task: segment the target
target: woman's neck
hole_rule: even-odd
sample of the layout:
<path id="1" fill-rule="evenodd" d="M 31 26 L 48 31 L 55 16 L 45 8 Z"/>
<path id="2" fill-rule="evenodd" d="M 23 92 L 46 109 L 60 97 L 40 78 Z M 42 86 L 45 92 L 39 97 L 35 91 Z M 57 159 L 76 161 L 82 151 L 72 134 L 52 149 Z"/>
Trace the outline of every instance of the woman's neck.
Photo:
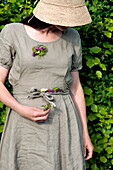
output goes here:
<path id="1" fill-rule="evenodd" d="M 41 30 L 37 29 L 37 30 L 27 25 L 24 25 L 24 27 L 29 37 L 37 41 L 44 42 L 49 42 L 57 40 L 62 36 L 62 31 L 58 30 L 56 27 L 52 26 L 49 27 L 44 29 L 39 29 Z"/>

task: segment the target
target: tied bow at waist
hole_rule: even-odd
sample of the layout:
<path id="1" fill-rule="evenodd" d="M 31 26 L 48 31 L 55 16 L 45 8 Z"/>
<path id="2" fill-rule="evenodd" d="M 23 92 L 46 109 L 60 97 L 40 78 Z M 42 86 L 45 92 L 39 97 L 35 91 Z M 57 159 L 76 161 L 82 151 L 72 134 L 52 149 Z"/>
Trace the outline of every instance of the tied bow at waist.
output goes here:
<path id="1" fill-rule="evenodd" d="M 55 99 L 52 95 L 50 95 L 49 91 L 48 93 L 46 89 L 45 92 L 43 89 L 42 91 L 37 89 L 38 88 L 31 88 L 30 92 L 29 90 L 30 95 L 28 95 L 29 100 L 30 99 L 33 99 L 41 97 L 47 102 L 54 107 L 56 107 L 56 104 L 54 103 Z"/>

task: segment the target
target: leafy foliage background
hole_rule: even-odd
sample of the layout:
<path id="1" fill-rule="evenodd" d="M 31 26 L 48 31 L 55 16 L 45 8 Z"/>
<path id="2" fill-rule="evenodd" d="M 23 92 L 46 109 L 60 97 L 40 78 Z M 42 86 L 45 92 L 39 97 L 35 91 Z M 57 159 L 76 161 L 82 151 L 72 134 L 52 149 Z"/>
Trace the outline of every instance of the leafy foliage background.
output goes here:
<path id="1" fill-rule="evenodd" d="M 81 80 L 83 87 L 85 95 L 87 108 L 87 112 L 89 132 L 91 137 L 92 142 L 95 148 L 93 158 L 87 162 L 87 170 L 109 170 L 113 168 L 113 100 L 113 42 L 113 0 L 87 0 L 86 3 L 90 12 L 93 22 L 88 25 L 76 28 L 79 32 L 81 36 L 83 49 L 83 68 L 80 74 Z M 0 29 L 2 29 L 5 24 L 13 22 L 19 22 L 23 18 L 32 12 L 32 8 L 33 9 L 38 1 L 30 0 L 18 0 L 20 1 L 12 0 L 1 0 L 0 9 Z M 2 133 L 6 115 L 7 107 L 2 103 L 0 103 L 0 133 Z M 11 87 L 7 81 L 6 85 L 9 90 L 11 90 Z"/>

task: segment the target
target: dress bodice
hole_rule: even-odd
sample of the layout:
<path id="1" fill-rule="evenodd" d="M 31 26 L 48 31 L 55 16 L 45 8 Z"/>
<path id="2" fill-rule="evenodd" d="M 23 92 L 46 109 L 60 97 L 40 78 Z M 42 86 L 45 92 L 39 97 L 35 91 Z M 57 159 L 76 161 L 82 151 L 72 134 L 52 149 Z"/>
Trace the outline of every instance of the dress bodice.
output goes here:
<path id="1" fill-rule="evenodd" d="M 12 23 L 14 24 L 9 24 L 5 26 L 1 33 L 1 38 L 3 50 L 5 50 L 6 51 L 4 55 L 1 55 L 1 64 L 10 69 L 9 74 L 9 82 L 12 84 L 14 91 L 27 91 L 32 87 L 36 87 L 39 89 L 44 88 L 48 88 L 59 87 L 63 89 L 67 89 L 69 84 L 71 80 L 70 72 L 79 70 L 82 66 L 80 37 L 77 31 L 71 28 L 69 28 L 65 31 L 63 33 L 61 37 L 57 40 L 50 42 L 39 42 L 34 40 L 29 37 L 25 29 L 23 24 L 17 23 Z M 46 54 L 40 58 L 37 56 L 33 57 L 32 54 L 32 47 L 36 46 L 37 45 L 44 45 L 46 46 L 48 50 Z M 8 53 L 10 53 L 9 57 L 8 58 Z"/>

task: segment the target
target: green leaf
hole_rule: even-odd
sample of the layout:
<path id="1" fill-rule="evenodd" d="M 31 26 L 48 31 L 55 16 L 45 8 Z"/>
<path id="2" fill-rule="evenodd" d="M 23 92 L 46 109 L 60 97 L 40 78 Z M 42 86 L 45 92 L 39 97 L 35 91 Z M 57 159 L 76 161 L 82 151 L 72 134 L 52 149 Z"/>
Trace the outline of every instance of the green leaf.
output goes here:
<path id="1" fill-rule="evenodd" d="M 101 162 L 106 163 L 107 161 L 106 157 L 105 156 L 101 156 L 100 159 Z"/>
<path id="2" fill-rule="evenodd" d="M 107 138 L 103 138 L 99 140 L 98 141 L 98 145 L 100 145 L 104 144 L 108 142 L 108 139 Z"/>
<path id="3" fill-rule="evenodd" d="M 113 143 L 113 137 L 111 137 L 109 141 L 112 145 Z"/>
<path id="4" fill-rule="evenodd" d="M 99 79 L 102 78 L 102 72 L 100 71 L 96 71 L 96 74 Z"/>
<path id="5" fill-rule="evenodd" d="M 16 0 L 8 0 L 8 2 L 12 3 L 16 3 Z"/>
<path id="6" fill-rule="evenodd" d="M 94 67 L 92 66 L 96 65 L 100 63 L 100 59 L 96 57 L 97 58 L 93 59 L 92 58 L 87 60 L 87 63 L 86 63 L 89 68 Z"/>
<path id="7" fill-rule="evenodd" d="M 92 68 L 94 65 L 94 61 L 92 59 L 88 59 L 88 62 L 87 60 L 86 65 L 90 68 Z"/>
<path id="8" fill-rule="evenodd" d="M 94 112 L 98 112 L 98 106 L 94 104 L 91 105 L 91 110 Z"/>
<path id="9" fill-rule="evenodd" d="M 106 71 L 107 69 L 105 65 L 100 63 L 99 65 L 102 69 L 102 70 Z"/>
<path id="10" fill-rule="evenodd" d="M 4 104 L 1 102 L 0 103 L 0 108 L 2 108 Z"/>
<path id="11" fill-rule="evenodd" d="M 97 46 L 90 48 L 90 52 L 93 53 L 97 53 L 101 52 L 101 48 Z"/>
<path id="12" fill-rule="evenodd" d="M 113 13 L 111 13 L 110 16 L 113 16 Z"/>
<path id="13" fill-rule="evenodd" d="M 45 111 L 53 107 L 52 106 L 50 103 L 45 104 L 47 105 L 41 105 L 41 108 L 42 106 L 44 111 Z"/>
<path id="14" fill-rule="evenodd" d="M 111 51 L 107 50 L 105 50 L 105 54 L 111 55 L 112 54 Z"/>
<path id="15" fill-rule="evenodd" d="M 54 87 L 53 90 L 55 91 L 60 87 Z"/>
<path id="16" fill-rule="evenodd" d="M 108 122 L 112 124 L 113 124 L 113 119 L 109 119 Z"/>
<path id="17" fill-rule="evenodd" d="M 91 170 L 98 170 L 98 168 L 96 164 L 94 164 L 91 166 Z"/>
<path id="18" fill-rule="evenodd" d="M 108 158 L 113 158 L 113 156 L 111 154 L 107 154 L 107 160 L 111 160 Z"/>
<path id="19" fill-rule="evenodd" d="M 41 51 L 38 55 L 42 56 L 45 55 L 45 52 Z"/>
<path id="20" fill-rule="evenodd" d="M 86 97 L 86 106 L 89 106 L 93 104 L 93 97 L 91 95 L 90 97 Z"/>
<path id="21" fill-rule="evenodd" d="M 94 151 L 98 153 L 101 153 L 103 150 L 103 148 L 98 146 L 95 146 Z"/>
<path id="22" fill-rule="evenodd" d="M 94 64 L 96 65 L 100 63 L 100 59 L 96 57 L 94 60 Z"/>
<path id="23" fill-rule="evenodd" d="M 103 47 L 107 48 L 111 48 L 111 44 L 108 42 L 104 42 L 103 45 Z"/>
<path id="24" fill-rule="evenodd" d="M 109 38 L 111 38 L 112 34 L 111 32 L 107 31 L 103 31 L 104 35 L 105 35 Z"/>
<path id="25" fill-rule="evenodd" d="M 113 26 L 109 26 L 108 28 L 107 26 L 108 31 L 111 31 L 112 33 L 113 29 Z"/>
<path id="26" fill-rule="evenodd" d="M 92 90 L 92 89 L 88 87 L 84 87 L 84 94 L 89 95 L 91 95 L 93 91 Z"/>
<path id="27" fill-rule="evenodd" d="M 0 125 L 0 133 L 2 133 L 4 126 L 5 125 Z"/>
<path id="28" fill-rule="evenodd" d="M 113 148 L 111 147 L 107 147 L 106 150 L 108 154 L 112 154 L 113 152 Z"/>
<path id="29" fill-rule="evenodd" d="M 99 133 L 94 136 L 98 139 L 102 139 L 102 137 L 101 133 Z"/>
<path id="30" fill-rule="evenodd" d="M 4 115 L 2 115 L 1 118 L 2 123 L 5 123 L 6 118 L 6 114 Z"/>
<path id="31" fill-rule="evenodd" d="M 111 161 L 111 162 L 113 166 L 113 158 Z"/>
<path id="32" fill-rule="evenodd" d="M 88 117 L 88 118 L 90 121 L 94 121 L 96 118 L 96 116 L 94 114 L 90 113 Z"/>

